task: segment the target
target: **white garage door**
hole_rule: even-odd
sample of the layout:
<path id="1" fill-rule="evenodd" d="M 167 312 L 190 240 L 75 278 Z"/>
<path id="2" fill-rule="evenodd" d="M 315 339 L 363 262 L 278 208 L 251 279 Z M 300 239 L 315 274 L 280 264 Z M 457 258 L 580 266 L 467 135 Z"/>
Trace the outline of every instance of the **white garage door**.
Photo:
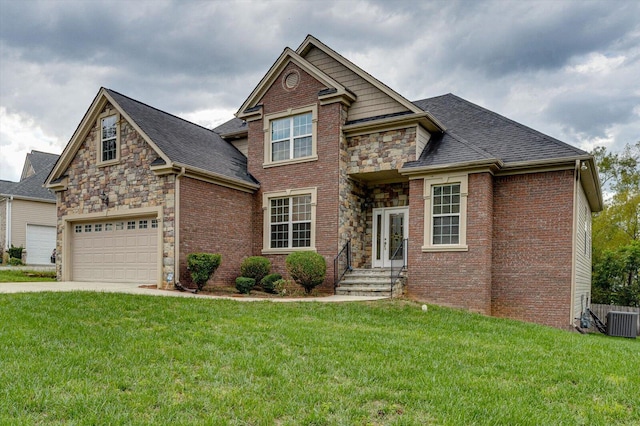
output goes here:
<path id="1" fill-rule="evenodd" d="M 147 218 L 124 219 L 76 224 L 72 225 L 71 259 L 72 263 L 72 280 L 77 281 L 134 282 L 145 283 L 156 283 L 158 275 L 158 221 L 154 218 Z"/>
<path id="2" fill-rule="evenodd" d="M 27 224 L 26 233 L 26 246 L 27 256 L 26 260 L 27 264 L 50 264 L 51 255 L 56 246 L 56 226 L 49 226 L 33 225 Z"/>

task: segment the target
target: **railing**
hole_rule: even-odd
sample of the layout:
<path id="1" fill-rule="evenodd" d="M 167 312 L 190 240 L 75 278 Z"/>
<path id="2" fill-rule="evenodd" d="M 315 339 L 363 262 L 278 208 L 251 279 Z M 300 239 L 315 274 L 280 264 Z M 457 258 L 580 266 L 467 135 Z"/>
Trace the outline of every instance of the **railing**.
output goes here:
<path id="1" fill-rule="evenodd" d="M 402 272 L 406 269 L 407 263 L 407 255 L 408 239 L 403 239 L 393 253 L 391 257 L 390 280 L 390 287 L 391 291 L 390 293 L 390 297 L 393 298 L 393 291 L 395 282 L 400 276 Z M 394 273 L 394 260 L 397 259 L 398 255 L 402 251 L 402 259 L 403 263 L 401 267 L 396 267 L 399 269 Z"/>
<path id="2" fill-rule="evenodd" d="M 338 284 L 342 279 L 346 273 L 352 269 L 351 264 L 351 242 L 349 239 L 344 245 L 338 254 L 334 259 L 334 293 Z M 340 269 L 341 260 L 344 266 Z"/>

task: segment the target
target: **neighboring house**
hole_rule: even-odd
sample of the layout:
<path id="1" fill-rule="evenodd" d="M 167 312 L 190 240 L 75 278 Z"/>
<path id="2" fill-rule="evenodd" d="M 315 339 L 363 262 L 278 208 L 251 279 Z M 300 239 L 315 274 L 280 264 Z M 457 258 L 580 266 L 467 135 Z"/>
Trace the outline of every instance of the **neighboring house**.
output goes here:
<path id="1" fill-rule="evenodd" d="M 12 245 L 16 247 L 24 247 L 23 256 L 27 264 L 50 264 L 52 252 L 56 246 L 56 225 L 57 221 L 56 200 L 55 194 L 43 187 L 45 180 L 59 157 L 58 155 L 36 151 L 27 154 L 21 177 L 19 182 L 0 181 L 0 246 L 4 252 Z"/>
<path id="2" fill-rule="evenodd" d="M 385 268 L 407 264 L 405 293 L 414 299 L 560 327 L 568 327 L 580 313 L 580 300 L 590 294 L 590 216 L 603 206 L 594 158 L 585 152 L 450 94 L 412 103 L 310 35 L 296 51 L 286 48 L 230 121 L 211 131 L 107 89 L 100 90 L 50 175 L 46 186 L 58 193 L 58 277 L 65 280 L 136 281 L 170 289 L 176 279 L 189 283 L 186 254 L 200 251 L 221 252 L 223 259 L 214 282 L 232 285 L 244 256 L 263 255 L 270 258 L 276 271 L 285 273 L 284 258 L 294 250 L 314 250 L 325 257 L 328 268 L 325 289 L 333 288 L 334 258 L 350 240 L 353 268 Z M 394 249 L 401 246 L 392 263 Z"/>

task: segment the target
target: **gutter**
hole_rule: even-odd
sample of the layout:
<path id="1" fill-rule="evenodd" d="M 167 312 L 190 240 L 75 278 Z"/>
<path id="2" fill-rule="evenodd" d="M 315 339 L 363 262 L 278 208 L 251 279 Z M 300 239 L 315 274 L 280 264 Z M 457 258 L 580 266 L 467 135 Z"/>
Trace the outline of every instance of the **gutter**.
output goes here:
<path id="1" fill-rule="evenodd" d="M 5 228 L 5 249 L 8 249 L 11 238 L 11 225 L 12 221 L 11 216 L 11 205 L 13 200 L 13 196 L 11 195 L 5 198 L 6 202 L 6 210 L 5 219 L 6 223 Z"/>

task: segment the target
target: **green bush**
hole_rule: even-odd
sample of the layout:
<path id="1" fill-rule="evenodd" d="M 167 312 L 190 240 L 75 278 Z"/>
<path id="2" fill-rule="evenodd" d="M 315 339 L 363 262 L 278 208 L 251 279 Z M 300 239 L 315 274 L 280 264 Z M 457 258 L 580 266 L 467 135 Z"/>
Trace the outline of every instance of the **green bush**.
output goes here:
<path id="1" fill-rule="evenodd" d="M 18 266 L 23 265 L 21 259 L 17 258 L 10 258 L 8 264 L 14 266 Z"/>
<path id="2" fill-rule="evenodd" d="M 236 278 L 236 289 L 242 294 L 249 294 L 255 285 L 255 281 L 256 282 L 254 278 L 243 277 L 240 277 Z"/>
<path id="3" fill-rule="evenodd" d="M 221 262 L 221 254 L 203 253 L 192 253 L 187 256 L 187 263 L 190 274 L 193 281 L 197 286 L 198 292 L 203 288 L 219 266 Z"/>
<path id="4" fill-rule="evenodd" d="M 22 253 L 24 248 L 22 246 L 16 247 L 12 245 L 11 246 L 8 250 L 10 259 L 11 258 L 20 259 L 22 259 Z"/>
<path id="5" fill-rule="evenodd" d="M 268 292 L 269 293 L 275 293 L 274 281 L 275 282 L 281 279 L 282 279 L 282 275 L 277 273 L 273 273 L 275 274 L 270 274 L 265 276 L 260 282 L 260 284 L 264 291 Z"/>
<path id="6" fill-rule="evenodd" d="M 301 251 L 289 254 L 286 259 L 286 267 L 291 278 L 304 288 L 306 295 L 310 293 L 312 289 L 319 285 L 324 281 L 326 274 L 326 263 L 324 258 L 318 253 L 310 251 Z"/>
<path id="7" fill-rule="evenodd" d="M 241 265 L 241 277 L 253 278 L 259 284 L 263 278 L 268 275 L 271 269 L 271 265 L 270 260 L 266 258 L 261 256 L 252 256 L 244 259 Z"/>

